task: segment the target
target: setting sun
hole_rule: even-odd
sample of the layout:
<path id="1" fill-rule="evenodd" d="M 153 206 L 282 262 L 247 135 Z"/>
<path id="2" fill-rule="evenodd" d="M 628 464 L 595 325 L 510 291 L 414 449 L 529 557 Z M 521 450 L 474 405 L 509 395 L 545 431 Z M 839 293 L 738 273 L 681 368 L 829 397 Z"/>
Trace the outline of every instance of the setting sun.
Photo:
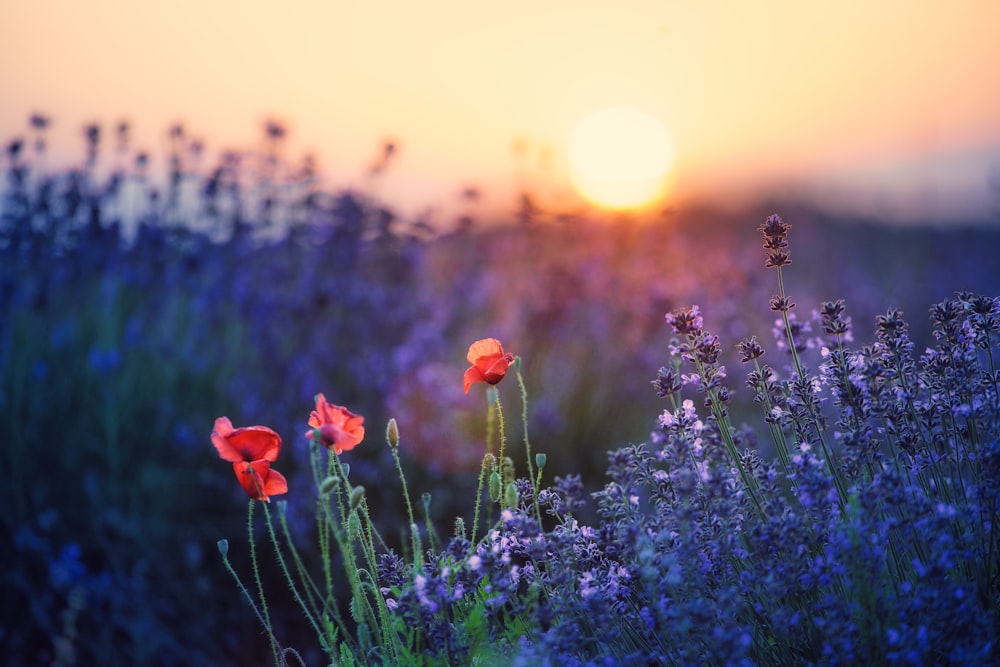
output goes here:
<path id="1" fill-rule="evenodd" d="M 645 112 L 630 107 L 615 107 L 601 110 L 588 115 L 574 129 L 569 142 L 569 158 L 572 181 L 581 195 L 589 201 L 604 208 L 623 210 L 637 208 L 647 205 L 665 193 L 668 176 L 674 162 L 674 147 L 669 135 L 661 123 Z"/>

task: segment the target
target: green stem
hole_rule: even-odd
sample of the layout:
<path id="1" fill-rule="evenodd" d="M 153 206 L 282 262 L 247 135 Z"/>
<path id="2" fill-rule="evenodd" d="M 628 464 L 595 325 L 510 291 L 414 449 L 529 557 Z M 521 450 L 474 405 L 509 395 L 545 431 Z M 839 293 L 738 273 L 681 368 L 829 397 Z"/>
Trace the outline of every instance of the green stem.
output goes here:
<path id="1" fill-rule="evenodd" d="M 501 493 L 506 486 L 507 481 L 504 477 L 505 469 L 504 461 L 506 440 L 505 433 L 505 423 L 499 391 L 495 391 L 495 401 L 497 416 L 500 445 L 499 446 L 498 464 L 499 468 L 501 484 L 500 483 Z"/>
<path id="2" fill-rule="evenodd" d="M 715 416 L 721 435 L 733 462 L 739 472 L 744 485 L 753 502 L 759 518 L 764 519 L 763 507 L 758 496 L 758 483 L 745 469 L 740 458 L 732 433 L 732 428 L 730 424 L 723 405 L 719 399 L 715 389 L 708 389 L 707 393 L 711 408 Z M 695 357 L 695 363 L 699 376 L 704 379 L 707 377 L 704 364 Z"/>
<path id="3" fill-rule="evenodd" d="M 486 453 L 481 464 L 481 467 L 476 496 L 474 515 L 471 537 L 471 542 L 475 545 L 475 537 L 477 532 L 480 512 L 481 502 L 486 475 L 486 471 L 491 455 L 492 438 L 495 418 L 494 406 L 492 402 L 488 402 L 486 444 Z"/>
<path id="4" fill-rule="evenodd" d="M 269 637 L 276 666 L 281 667 L 278 643 L 273 633 L 269 618 L 268 610 L 262 582 L 260 575 L 253 532 L 253 513 L 255 500 L 251 499 L 248 504 L 248 537 L 252 568 L 258 592 L 264 625 Z"/>
<path id="5" fill-rule="evenodd" d="M 292 539 L 286 516 L 279 513 L 279 519 L 282 531 L 294 560 L 296 567 L 315 617 L 327 616 L 335 621 L 346 637 L 347 630 L 339 613 L 336 606 L 323 599 L 323 595 L 309 574 Z M 327 643 L 332 649 L 334 636 L 327 636 Z"/>
<path id="6" fill-rule="evenodd" d="M 797 350 L 791 328 L 787 310 L 781 310 L 787 341 L 793 358 L 793 362 L 797 373 L 800 378 L 804 378 L 805 376 Z M 779 295 L 783 300 L 786 297 L 783 285 L 783 279 L 781 267 L 776 267 L 779 291 Z"/>
<path id="7" fill-rule="evenodd" d="M 414 557 L 418 557 L 419 539 L 416 530 L 416 526 L 407 484 L 398 453 L 398 446 L 393 446 L 390 442 L 390 447 L 392 454 L 400 479 L 409 521 L 409 527 L 411 534 L 411 547 L 413 550 Z"/>
<path id="8" fill-rule="evenodd" d="M 540 474 L 536 480 L 530 442 L 528 434 L 528 397 L 526 388 L 520 368 L 521 361 L 519 357 L 518 360 L 516 373 L 522 401 L 522 412 L 523 434 L 529 478 L 533 486 L 534 503 L 536 517 L 540 528 L 542 521 L 538 499 L 539 492 Z"/>
<path id="9" fill-rule="evenodd" d="M 754 360 L 754 365 L 760 380 L 760 386 L 755 388 L 761 398 L 761 403 L 768 418 L 767 422 L 771 433 L 774 444 L 780 460 L 786 472 L 790 470 L 792 465 L 787 441 L 779 423 L 772 420 L 773 415 L 771 414 L 774 407 L 767 391 L 767 381 L 763 374 L 763 369 L 756 358 Z"/>
<path id="10" fill-rule="evenodd" d="M 475 502 L 474 516 L 470 543 L 476 544 L 476 535 L 478 526 L 481 502 L 488 463 L 491 456 L 488 452 L 482 460 Z M 415 524 L 411 524 L 415 529 Z"/>
<path id="11" fill-rule="evenodd" d="M 245 586 L 230 562 L 227 554 L 222 554 L 223 564 L 235 581 L 239 589 L 244 596 L 263 627 L 270 634 L 269 625 L 256 604 L 250 592 Z M 275 640 L 272 635 L 272 642 Z"/>
<path id="12" fill-rule="evenodd" d="M 283 555 L 274 529 L 269 507 L 266 505 L 264 506 L 266 521 L 270 538 L 274 547 L 278 562 L 281 568 L 290 589 L 294 597 L 301 608 L 307 619 L 312 626 L 318 638 L 322 640 L 323 635 L 310 609 L 300 594 Z"/>

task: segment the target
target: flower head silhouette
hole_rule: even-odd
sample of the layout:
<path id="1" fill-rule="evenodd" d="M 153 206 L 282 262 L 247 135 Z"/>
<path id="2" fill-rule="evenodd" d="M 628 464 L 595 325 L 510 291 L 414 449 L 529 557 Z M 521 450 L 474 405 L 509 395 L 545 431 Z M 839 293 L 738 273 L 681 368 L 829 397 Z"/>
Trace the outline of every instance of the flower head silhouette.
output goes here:
<path id="1" fill-rule="evenodd" d="M 493 338 L 479 340 L 470 345 L 467 355 L 467 359 L 472 366 L 464 373 L 464 392 L 468 393 L 470 386 L 477 382 L 485 382 L 492 385 L 499 383 L 504 377 L 509 366 L 514 363 L 515 357 L 510 353 L 505 353 L 500 342 Z"/>
<path id="2" fill-rule="evenodd" d="M 314 429 L 306 433 L 306 437 L 314 437 L 315 430 L 319 430 L 320 439 L 323 445 L 334 450 L 338 455 L 353 448 L 362 442 L 365 433 L 364 418 L 343 407 L 329 403 L 320 392 L 316 397 L 316 408 L 311 413 L 308 423 Z"/>
<path id="3" fill-rule="evenodd" d="M 269 427 L 257 426 L 234 428 L 229 418 L 220 416 L 216 421 L 211 437 L 212 442 L 222 459 L 232 462 L 237 479 L 250 498 L 269 502 L 269 496 L 287 493 L 287 481 L 282 474 L 270 468 L 270 463 L 277 459 L 281 446 L 281 437 Z"/>

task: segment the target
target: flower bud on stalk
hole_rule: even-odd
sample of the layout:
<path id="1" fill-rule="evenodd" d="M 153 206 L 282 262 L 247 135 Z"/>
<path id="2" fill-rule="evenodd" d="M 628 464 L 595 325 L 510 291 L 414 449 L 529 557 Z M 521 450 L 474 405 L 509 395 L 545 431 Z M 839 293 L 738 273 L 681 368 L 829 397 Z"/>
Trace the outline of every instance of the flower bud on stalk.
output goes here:
<path id="1" fill-rule="evenodd" d="M 339 477 L 333 476 L 327 476 L 320 484 L 320 491 L 322 495 L 327 495 L 333 492 L 339 488 L 341 481 Z"/>
<path id="2" fill-rule="evenodd" d="M 388 443 L 393 450 L 398 449 L 399 439 L 399 432 L 397 423 L 394 418 L 390 418 L 387 425 L 386 436 Z"/>
<path id="3" fill-rule="evenodd" d="M 507 508 L 513 508 L 517 506 L 519 500 L 519 496 L 517 488 L 515 484 L 512 482 L 507 484 L 504 495 L 504 503 Z"/>
<path id="4" fill-rule="evenodd" d="M 365 487 L 360 485 L 353 488 L 350 497 L 350 505 L 352 510 L 357 509 L 365 497 Z"/>
<path id="5" fill-rule="evenodd" d="M 494 502 L 499 502 L 501 497 L 501 479 L 500 475 L 497 471 L 493 471 L 489 476 L 488 485 L 489 498 Z"/>

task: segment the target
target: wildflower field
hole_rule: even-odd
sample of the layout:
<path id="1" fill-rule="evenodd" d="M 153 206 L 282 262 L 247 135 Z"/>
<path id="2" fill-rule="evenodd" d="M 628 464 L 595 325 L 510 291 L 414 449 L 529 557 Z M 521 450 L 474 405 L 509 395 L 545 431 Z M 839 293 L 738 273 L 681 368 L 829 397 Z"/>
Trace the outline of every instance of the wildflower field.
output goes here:
<path id="1" fill-rule="evenodd" d="M 980 665 L 1000 662 L 1000 260 L 1000 228 L 884 227 L 865 220 L 835 220 L 799 204 L 726 215 L 709 209 L 621 219 L 558 216 L 528 209 L 508 220 L 466 218 L 457 226 L 399 217 L 388 202 L 359 191 L 325 192 L 310 166 L 283 160 L 281 127 L 269 126 L 260 153 L 227 153 L 213 164 L 179 126 L 168 132 L 165 178 L 156 178 L 152 156 L 132 153 L 126 125 L 108 135 L 88 127 L 79 168 L 46 168 L 46 118 L 37 116 L 26 136 L 5 145 L 0 198 L 0 453 L 2 461 L 0 656 L 10 665 Z"/>

